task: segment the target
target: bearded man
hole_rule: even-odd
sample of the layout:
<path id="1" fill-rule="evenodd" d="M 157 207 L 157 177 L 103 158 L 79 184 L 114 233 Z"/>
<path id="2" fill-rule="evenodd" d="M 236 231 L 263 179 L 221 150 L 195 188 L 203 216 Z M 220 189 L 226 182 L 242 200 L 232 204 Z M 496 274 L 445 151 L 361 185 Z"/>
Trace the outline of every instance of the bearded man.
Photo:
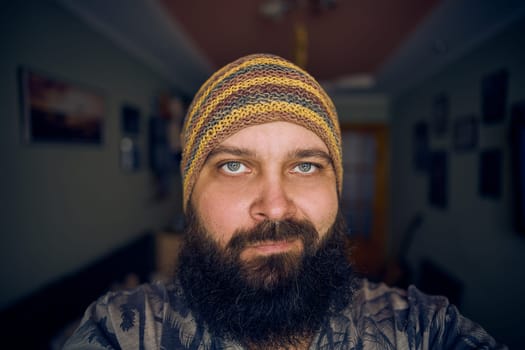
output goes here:
<path id="1" fill-rule="evenodd" d="M 503 348 L 478 325 L 462 316 L 445 298 L 425 295 L 412 286 L 405 291 L 354 277 L 347 255 L 345 224 L 338 210 L 343 178 L 341 137 L 336 111 L 330 99 L 313 77 L 295 65 L 277 56 L 258 54 L 244 57 L 220 69 L 201 87 L 188 110 L 182 135 L 184 144 L 182 161 L 183 203 L 187 224 L 184 247 L 180 257 L 179 268 L 172 282 L 147 284 L 133 290 L 108 293 L 89 307 L 79 327 L 66 345 L 66 349 L 438 349 Z"/>

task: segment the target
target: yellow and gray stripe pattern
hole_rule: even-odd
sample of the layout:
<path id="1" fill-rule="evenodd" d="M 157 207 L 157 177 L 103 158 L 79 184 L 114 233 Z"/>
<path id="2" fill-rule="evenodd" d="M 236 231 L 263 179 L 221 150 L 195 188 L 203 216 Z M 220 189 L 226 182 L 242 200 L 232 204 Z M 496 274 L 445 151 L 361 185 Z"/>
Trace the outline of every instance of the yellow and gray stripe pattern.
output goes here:
<path id="1" fill-rule="evenodd" d="M 209 153 L 225 139 L 246 127 L 276 121 L 285 121 L 297 124 L 310 130 L 319 136 L 328 147 L 335 171 L 339 194 L 342 189 L 342 157 L 340 129 L 335 108 L 331 100 L 315 79 L 299 67 L 280 57 L 267 54 L 256 54 L 241 58 L 225 66 L 210 77 L 197 92 L 186 116 L 182 133 L 183 149 L 181 167 L 183 182 L 183 202 L 185 210 L 197 177 Z"/>

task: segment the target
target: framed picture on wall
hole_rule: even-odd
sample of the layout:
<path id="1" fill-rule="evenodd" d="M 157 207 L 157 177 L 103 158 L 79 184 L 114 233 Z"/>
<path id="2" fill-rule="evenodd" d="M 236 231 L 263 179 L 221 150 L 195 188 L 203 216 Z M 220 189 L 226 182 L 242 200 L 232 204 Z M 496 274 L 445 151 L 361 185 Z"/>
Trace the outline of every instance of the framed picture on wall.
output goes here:
<path id="1" fill-rule="evenodd" d="M 447 152 L 442 150 L 431 152 L 429 166 L 429 188 L 428 195 L 430 204 L 436 207 L 443 209 L 447 207 L 448 203 L 448 159 Z"/>
<path id="2" fill-rule="evenodd" d="M 22 67 L 19 71 L 22 117 L 22 134 L 24 140 L 31 143 L 38 142 L 48 142 L 94 144 L 101 144 L 103 139 L 103 125 L 106 112 L 105 101 L 102 95 L 94 89 L 51 76 L 46 74 Z"/>
<path id="3" fill-rule="evenodd" d="M 414 169 L 418 171 L 426 172 L 428 170 L 429 156 L 430 149 L 429 146 L 429 140 L 428 125 L 425 121 L 420 121 L 414 124 L 412 134 L 412 153 Z"/>
<path id="4" fill-rule="evenodd" d="M 124 104 L 121 109 L 121 132 L 126 135 L 133 135 L 138 136 L 140 132 L 140 111 L 138 107 L 128 104 Z"/>
<path id="5" fill-rule="evenodd" d="M 442 136 L 446 134 L 448 130 L 449 118 L 449 112 L 450 108 L 449 103 L 449 97 L 444 93 L 440 93 L 434 98 L 432 112 L 432 129 L 433 133 L 437 136 Z"/>
<path id="6" fill-rule="evenodd" d="M 501 196 L 502 188 L 502 150 L 494 148 L 484 150 L 480 153 L 479 178 L 479 191 L 481 196 L 497 199 Z"/>
<path id="7" fill-rule="evenodd" d="M 511 111 L 511 122 L 510 126 L 511 142 L 511 161 L 513 205 L 513 218 L 515 230 L 525 236 L 525 100 L 513 104 Z"/>
<path id="8" fill-rule="evenodd" d="M 506 69 L 502 69 L 489 74 L 482 79 L 482 119 L 484 123 L 491 124 L 500 122 L 504 120 L 506 112 L 506 107 L 508 83 L 508 72 Z"/>
<path id="9" fill-rule="evenodd" d="M 141 120 L 139 107 L 129 104 L 124 104 L 121 108 L 121 124 L 120 159 L 121 169 L 127 172 L 135 172 L 139 170 L 140 166 L 140 158 L 141 154 L 138 141 L 140 134 L 140 125 Z"/>

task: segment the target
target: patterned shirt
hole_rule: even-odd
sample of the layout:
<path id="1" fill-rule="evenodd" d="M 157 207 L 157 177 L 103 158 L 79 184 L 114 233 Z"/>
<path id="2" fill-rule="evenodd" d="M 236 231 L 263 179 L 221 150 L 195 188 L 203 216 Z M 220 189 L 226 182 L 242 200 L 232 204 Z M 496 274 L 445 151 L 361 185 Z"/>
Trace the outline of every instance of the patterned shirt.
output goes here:
<path id="1" fill-rule="evenodd" d="M 483 328 L 461 315 L 444 297 L 427 295 L 412 286 L 405 290 L 393 288 L 363 280 L 359 280 L 351 302 L 343 311 L 336 312 L 329 310 L 324 322 L 314 336 L 309 349 L 463 349 L 507 349 L 502 345 L 498 344 Z M 215 337 L 208 332 L 205 325 L 197 322 L 186 302 L 182 288 L 179 283 L 165 284 L 159 282 L 152 284 L 146 284 L 132 290 L 108 293 L 89 306 L 78 328 L 63 349 L 193 349 L 197 350 L 232 349 L 245 349 L 240 344 Z"/>

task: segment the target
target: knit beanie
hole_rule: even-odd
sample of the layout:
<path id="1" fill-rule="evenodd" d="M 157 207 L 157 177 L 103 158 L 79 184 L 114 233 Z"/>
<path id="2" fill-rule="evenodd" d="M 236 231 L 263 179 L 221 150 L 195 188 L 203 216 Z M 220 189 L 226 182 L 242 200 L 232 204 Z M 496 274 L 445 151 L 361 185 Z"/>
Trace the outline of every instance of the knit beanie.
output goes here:
<path id="1" fill-rule="evenodd" d="M 249 126 L 278 121 L 285 121 L 299 125 L 315 133 L 326 144 L 334 167 L 339 195 L 342 190 L 342 155 L 340 130 L 336 110 L 330 98 L 314 78 L 294 64 L 278 56 L 267 54 L 256 54 L 243 57 L 225 66 L 212 75 L 201 87 L 195 96 L 187 112 L 182 132 L 183 149 L 181 167 L 183 186 L 183 206 L 186 211 L 198 175 L 210 152 L 228 137 Z"/>

